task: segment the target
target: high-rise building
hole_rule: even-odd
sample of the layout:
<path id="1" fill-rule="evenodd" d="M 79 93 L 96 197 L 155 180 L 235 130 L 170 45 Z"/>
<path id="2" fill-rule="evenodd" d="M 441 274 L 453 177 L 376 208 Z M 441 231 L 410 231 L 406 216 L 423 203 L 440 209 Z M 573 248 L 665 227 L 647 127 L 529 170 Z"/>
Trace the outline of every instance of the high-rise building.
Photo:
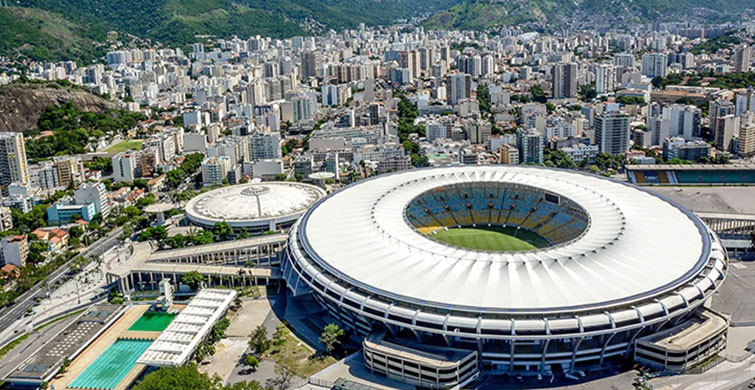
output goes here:
<path id="1" fill-rule="evenodd" d="M 733 59 L 733 64 L 734 72 L 749 72 L 751 60 L 751 56 L 752 50 L 749 46 L 745 45 L 736 48 L 734 52 Z"/>
<path id="2" fill-rule="evenodd" d="M 682 160 L 686 160 L 695 162 L 704 157 L 709 157 L 710 153 L 710 145 L 704 141 L 699 140 L 695 141 L 687 141 L 683 138 L 679 137 L 673 137 L 664 140 L 663 147 L 663 155 L 664 159 L 669 160 L 677 158 Z"/>
<path id="3" fill-rule="evenodd" d="M 722 116 L 718 116 L 715 121 L 715 127 L 713 128 L 715 140 L 715 146 L 722 151 L 731 151 L 731 145 L 733 137 L 739 130 L 739 117 L 734 116 L 733 114 Z"/>
<path id="4" fill-rule="evenodd" d="M 323 106 L 333 106 L 338 105 L 339 100 L 338 95 L 338 86 L 331 84 L 326 84 L 321 87 L 321 100 Z"/>
<path id="5" fill-rule="evenodd" d="M 409 82 L 418 76 L 418 71 L 417 60 L 419 57 L 419 53 L 412 51 L 403 51 L 399 53 L 398 62 L 400 68 L 409 69 L 409 80 L 405 82 Z"/>
<path id="6" fill-rule="evenodd" d="M 369 120 L 369 124 L 372 125 L 376 125 L 380 122 L 380 118 L 382 109 L 382 105 L 378 103 L 371 103 L 368 107 Z"/>
<path id="7" fill-rule="evenodd" d="M 515 165 L 519 163 L 519 150 L 515 146 L 508 144 L 503 144 L 500 148 L 500 163 L 508 165 Z"/>
<path id="8" fill-rule="evenodd" d="M 156 171 L 157 166 L 160 162 L 159 154 L 158 150 L 154 147 L 148 147 L 150 148 L 143 149 L 140 153 L 139 161 L 141 176 L 144 177 L 152 177 Z"/>
<path id="9" fill-rule="evenodd" d="M 709 125 L 711 129 L 715 129 L 716 125 L 717 118 L 729 115 L 736 115 L 736 108 L 734 104 L 727 100 L 719 99 L 717 100 L 713 100 L 709 102 Z"/>
<path id="10" fill-rule="evenodd" d="M 11 264 L 17 267 L 21 267 L 25 266 L 29 250 L 28 242 L 25 235 L 17 235 L 3 238 L 0 242 L 0 254 L 2 255 L 3 265 Z"/>
<path id="11" fill-rule="evenodd" d="M 447 75 L 446 88 L 446 97 L 449 105 L 456 105 L 460 101 L 471 97 L 471 89 L 472 79 L 469 74 L 459 73 Z"/>
<path id="12" fill-rule="evenodd" d="M 755 156 L 755 112 L 747 111 L 740 119 L 740 124 L 738 142 L 738 154 L 743 157 L 750 157 Z"/>
<path id="13" fill-rule="evenodd" d="M 465 127 L 465 130 L 467 134 L 467 139 L 473 144 L 487 144 L 492 132 L 491 124 L 486 121 L 478 120 L 476 121 L 468 122 Z"/>
<path id="14" fill-rule="evenodd" d="M 658 77 L 665 77 L 667 74 L 667 55 L 660 53 L 647 53 L 642 55 L 642 74 L 651 78 Z"/>
<path id="15" fill-rule="evenodd" d="M 736 112 L 736 107 L 731 101 L 720 99 L 709 101 L 709 111 L 708 120 L 709 127 L 713 133 L 716 146 L 720 149 L 728 151 L 729 149 L 729 143 L 738 130 L 738 126 L 733 123 L 733 119 L 722 120 L 727 123 L 723 123 L 721 118 L 729 117 L 730 116 L 734 117 Z M 725 145 L 726 149 L 722 149 Z"/>
<path id="16" fill-rule="evenodd" d="M 0 133 L 0 188 L 3 194 L 7 194 L 7 187 L 12 183 L 29 184 L 30 180 L 30 176 L 24 141 L 22 133 L 9 132 L 7 133 Z"/>
<path id="17" fill-rule="evenodd" d="M 426 138 L 428 142 L 433 142 L 438 139 L 445 139 L 449 138 L 447 124 L 439 121 L 433 121 L 426 124 Z"/>
<path id="18" fill-rule="evenodd" d="M 534 129 L 525 130 L 523 129 L 519 129 L 516 134 L 517 146 L 519 153 L 519 162 L 523 164 L 527 164 L 531 163 L 538 164 L 543 164 L 543 145 L 544 147 L 543 137 L 541 133 Z"/>
<path id="19" fill-rule="evenodd" d="M 735 115 L 740 116 L 747 111 L 755 112 L 755 88 L 749 88 L 746 90 L 741 91 L 737 94 L 735 102 L 736 110 Z"/>
<path id="20" fill-rule="evenodd" d="M 294 123 L 313 121 L 317 110 L 317 99 L 314 94 L 304 93 L 300 93 L 291 98 L 292 109 L 293 113 L 293 119 Z"/>
<path id="21" fill-rule="evenodd" d="M 310 78 L 320 77 L 320 69 L 322 65 L 322 61 L 321 56 L 319 53 L 309 51 L 302 54 L 302 73 L 301 71 L 302 80 L 306 80 Z"/>
<path id="22" fill-rule="evenodd" d="M 58 157 L 54 159 L 60 186 L 67 187 L 72 183 L 76 184 L 84 181 L 84 168 L 81 159 L 77 157 L 66 156 L 64 157 Z"/>
<path id="23" fill-rule="evenodd" d="M 13 224 L 12 213 L 9 207 L 0 206 L 0 232 L 4 232 L 13 228 Z"/>
<path id="24" fill-rule="evenodd" d="M 133 181 L 134 179 L 139 177 L 138 174 L 137 168 L 140 164 L 138 153 L 128 151 L 119 153 L 112 157 L 113 174 L 115 182 Z"/>
<path id="25" fill-rule="evenodd" d="M 670 121 L 662 116 L 655 116 L 653 117 L 648 117 L 647 131 L 650 133 L 650 144 L 646 145 L 640 145 L 643 146 L 660 145 L 664 139 L 670 137 Z"/>
<path id="26" fill-rule="evenodd" d="M 595 143 L 599 146 L 600 151 L 606 153 L 613 155 L 622 154 L 626 152 L 629 148 L 630 122 L 631 117 L 616 110 L 609 110 L 595 117 L 594 132 Z"/>
<path id="27" fill-rule="evenodd" d="M 53 189 L 61 187 L 58 175 L 58 171 L 53 163 L 46 160 L 30 170 L 30 183 L 33 187 L 37 187 L 46 190 Z"/>
<path id="28" fill-rule="evenodd" d="M 559 63 L 554 66 L 553 73 L 552 94 L 554 99 L 573 98 L 577 96 L 577 64 L 573 63 Z"/>
<path id="29" fill-rule="evenodd" d="M 274 159 L 282 157 L 280 141 L 280 133 L 276 132 L 265 132 L 257 131 L 250 136 L 250 154 L 251 161 L 255 161 L 263 159 Z"/>
<path id="30" fill-rule="evenodd" d="M 625 69 L 632 69 L 634 66 L 634 62 L 635 60 L 634 55 L 627 53 L 619 53 L 614 56 L 613 60 L 614 66 L 621 67 Z"/>
<path id="31" fill-rule="evenodd" d="M 227 178 L 232 166 L 231 159 L 227 156 L 206 157 L 202 164 L 201 168 L 203 184 L 204 187 L 219 185 L 223 184 L 223 180 Z"/>
<path id="32" fill-rule="evenodd" d="M 495 71 L 495 63 L 494 58 L 491 54 L 486 54 L 486 55 L 482 57 L 482 76 L 487 76 L 494 73 Z"/>
<path id="33" fill-rule="evenodd" d="M 95 212 L 102 215 L 104 217 L 108 216 L 111 209 L 111 206 L 108 199 L 108 193 L 103 183 L 83 183 L 74 193 L 74 200 L 76 204 L 87 204 L 91 203 L 94 204 Z"/>
<path id="34" fill-rule="evenodd" d="M 698 107 L 691 105 L 686 105 L 674 104 L 664 108 L 664 116 L 668 117 L 670 128 L 670 136 L 680 136 L 687 140 L 701 136 L 701 126 L 702 112 Z"/>
<path id="35" fill-rule="evenodd" d="M 597 94 L 603 94 L 613 92 L 616 88 L 616 68 L 614 65 L 604 64 L 598 64 L 595 69 L 595 89 Z"/>

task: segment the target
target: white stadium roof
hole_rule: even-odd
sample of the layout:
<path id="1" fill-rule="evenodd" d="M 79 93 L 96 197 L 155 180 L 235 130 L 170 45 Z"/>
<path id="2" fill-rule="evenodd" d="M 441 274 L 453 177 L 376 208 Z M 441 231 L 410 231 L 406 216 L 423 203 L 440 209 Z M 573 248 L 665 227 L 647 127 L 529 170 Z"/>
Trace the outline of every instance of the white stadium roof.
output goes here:
<path id="1" fill-rule="evenodd" d="M 270 220 L 283 222 L 296 219 L 314 203 L 325 195 L 324 191 L 318 187 L 306 184 L 291 182 L 260 182 L 224 187 L 201 194 L 189 201 L 186 207 L 187 216 L 195 223 L 207 226 L 224 221 L 235 227 L 266 226 Z"/>
<path id="2" fill-rule="evenodd" d="M 305 250 L 320 267 L 355 286 L 379 295 L 424 306 L 450 307 L 481 312 L 536 312 L 593 309 L 644 300 L 678 288 L 700 274 L 710 255 L 711 241 L 705 226 L 688 211 L 658 196 L 633 186 L 591 175 L 565 171 L 528 167 L 500 166 L 461 166 L 447 168 L 415 170 L 381 176 L 346 188 L 318 202 L 300 221 L 299 235 Z M 404 211 L 409 202 L 426 191 L 443 186 L 469 182 L 502 182 L 524 185 L 567 197 L 582 207 L 589 216 L 590 222 L 584 233 L 572 242 L 527 252 L 484 252 L 452 247 L 428 238 L 413 228 L 405 219 Z"/>

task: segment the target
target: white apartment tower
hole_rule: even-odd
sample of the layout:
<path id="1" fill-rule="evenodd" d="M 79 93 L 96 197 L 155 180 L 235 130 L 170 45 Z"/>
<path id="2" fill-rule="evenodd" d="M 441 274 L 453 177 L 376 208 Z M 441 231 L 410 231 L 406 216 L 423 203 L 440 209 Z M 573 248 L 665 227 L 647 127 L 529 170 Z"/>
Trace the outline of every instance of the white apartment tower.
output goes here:
<path id="1" fill-rule="evenodd" d="M 24 141 L 22 133 L 9 132 L 7 133 L 0 133 L 0 187 L 5 194 L 7 187 L 12 183 L 28 184 L 30 181 L 30 176 Z"/>
<path id="2" fill-rule="evenodd" d="M 602 114 L 595 117 L 594 133 L 595 143 L 599 146 L 600 151 L 613 155 L 622 154 L 629 149 L 630 117 L 616 110 L 611 111 L 607 111 Z"/>

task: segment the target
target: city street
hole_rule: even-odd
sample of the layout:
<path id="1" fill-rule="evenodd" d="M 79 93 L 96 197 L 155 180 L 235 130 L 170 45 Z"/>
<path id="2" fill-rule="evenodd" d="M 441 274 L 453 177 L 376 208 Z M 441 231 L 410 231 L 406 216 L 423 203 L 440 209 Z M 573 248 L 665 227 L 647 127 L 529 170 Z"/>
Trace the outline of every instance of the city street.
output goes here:
<path id="1" fill-rule="evenodd" d="M 48 276 L 47 280 L 39 283 L 25 293 L 21 295 L 11 307 L 3 309 L 0 314 L 0 345 L 4 345 L 19 332 L 26 329 L 30 324 L 40 321 L 56 312 L 64 311 L 66 307 L 79 303 L 79 298 L 75 296 L 71 297 L 71 294 L 75 294 L 75 281 L 65 282 L 60 289 L 51 291 L 50 295 L 58 309 L 54 311 L 46 305 L 41 311 L 37 309 L 34 315 L 23 317 L 29 308 L 34 308 L 37 297 L 45 297 L 49 286 L 53 285 L 57 282 L 65 280 L 70 270 L 70 260 Z M 118 237 L 122 231 L 122 227 L 111 232 L 109 236 L 101 238 L 79 254 L 86 257 L 93 255 L 100 256 L 116 246 L 120 242 Z M 99 286 L 89 286 L 93 287 L 82 291 L 80 286 L 80 294 L 96 290 Z M 90 299 L 91 295 L 81 296 L 82 301 Z"/>

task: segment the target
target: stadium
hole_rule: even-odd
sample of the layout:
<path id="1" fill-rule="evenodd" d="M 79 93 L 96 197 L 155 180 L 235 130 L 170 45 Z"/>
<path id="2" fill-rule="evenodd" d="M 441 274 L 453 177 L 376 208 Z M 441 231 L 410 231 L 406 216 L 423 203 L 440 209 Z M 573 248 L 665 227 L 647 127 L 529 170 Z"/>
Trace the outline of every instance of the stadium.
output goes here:
<path id="1" fill-rule="evenodd" d="M 370 370 L 408 383 L 434 388 L 462 386 L 483 373 L 511 375 L 584 375 L 584 371 L 635 361 L 664 370 L 682 372 L 725 348 L 728 318 L 702 306 L 726 279 L 727 256 L 716 235 L 692 213 L 675 203 L 633 185 L 571 171 L 519 166 L 461 166 L 407 171 L 380 176 L 351 185 L 316 202 L 292 228 L 282 271 L 286 284 L 295 295 L 312 295 L 337 321 L 363 339 L 364 363 Z"/>
<path id="2" fill-rule="evenodd" d="M 226 222 L 236 230 L 245 229 L 250 232 L 259 232 L 281 230 L 288 228 L 313 204 L 325 195 L 325 191 L 318 187 L 306 184 L 293 182 L 255 182 L 216 189 L 199 195 L 190 200 L 185 209 L 187 217 L 193 224 L 207 228 L 211 228 L 216 222 Z"/>

